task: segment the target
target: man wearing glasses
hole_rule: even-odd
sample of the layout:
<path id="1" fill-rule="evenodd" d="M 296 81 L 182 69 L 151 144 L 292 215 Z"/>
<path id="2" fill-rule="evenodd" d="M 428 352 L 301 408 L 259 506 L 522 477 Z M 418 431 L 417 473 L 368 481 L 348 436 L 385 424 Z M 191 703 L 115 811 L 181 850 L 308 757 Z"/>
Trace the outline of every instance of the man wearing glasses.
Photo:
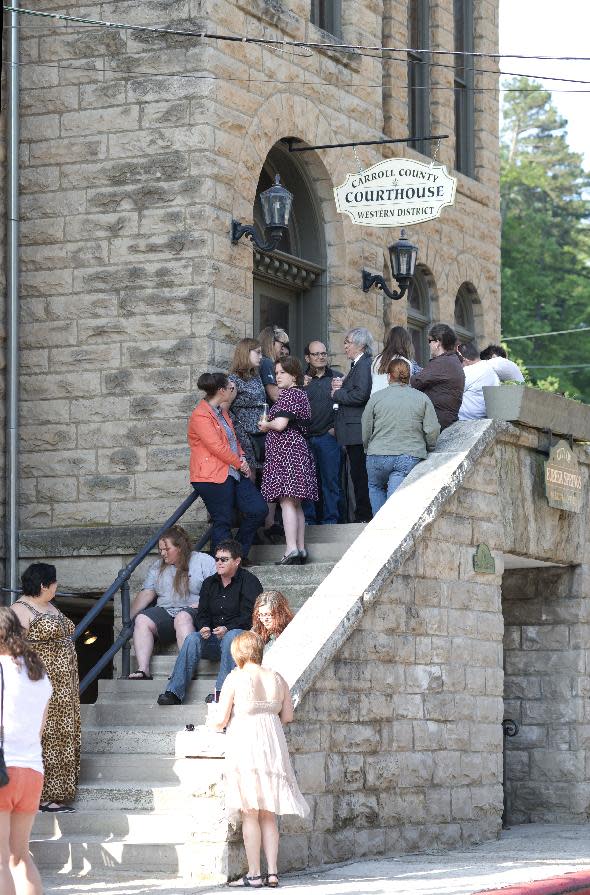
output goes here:
<path id="1" fill-rule="evenodd" d="M 334 426 L 334 402 L 331 395 L 333 378 L 343 376 L 340 372 L 328 366 L 328 356 L 326 347 L 321 341 L 312 341 L 303 349 L 307 367 L 304 379 L 304 389 L 307 394 L 311 407 L 311 419 L 308 429 L 309 441 L 316 463 L 318 478 L 321 484 L 321 502 L 303 501 L 303 507 L 307 524 L 336 524 L 339 520 L 341 449 L 335 437 Z"/>
<path id="2" fill-rule="evenodd" d="M 233 639 L 243 631 L 251 629 L 253 607 L 257 596 L 264 590 L 257 577 L 241 566 L 242 550 L 240 543 L 234 540 L 224 540 L 217 545 L 215 552 L 216 573 L 205 579 L 201 588 L 199 604 L 195 619 L 196 631 L 187 636 L 180 651 L 165 692 L 159 695 L 157 702 L 160 706 L 178 705 L 183 702 L 186 691 L 201 658 L 221 662 L 214 693 L 208 696 L 206 701 L 215 701 L 226 677 L 235 666 L 230 650 Z"/>

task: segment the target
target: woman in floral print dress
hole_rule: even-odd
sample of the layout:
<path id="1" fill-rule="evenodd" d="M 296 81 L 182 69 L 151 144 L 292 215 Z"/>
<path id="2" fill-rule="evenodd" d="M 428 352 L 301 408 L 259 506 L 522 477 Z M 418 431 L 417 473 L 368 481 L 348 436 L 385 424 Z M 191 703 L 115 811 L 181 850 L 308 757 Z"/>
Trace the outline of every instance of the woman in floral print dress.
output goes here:
<path id="1" fill-rule="evenodd" d="M 281 394 L 270 411 L 268 420 L 258 424 L 261 431 L 267 432 L 261 491 L 264 499 L 270 502 L 278 500 L 281 504 L 286 540 L 286 552 L 279 564 L 300 564 L 308 558 L 304 543 L 305 521 L 301 503 L 301 499 L 318 500 L 318 490 L 315 464 L 305 436 L 311 415 L 311 409 L 307 395 L 300 387 L 303 383 L 303 373 L 299 361 L 294 357 L 286 357 L 276 364 L 276 377 Z"/>

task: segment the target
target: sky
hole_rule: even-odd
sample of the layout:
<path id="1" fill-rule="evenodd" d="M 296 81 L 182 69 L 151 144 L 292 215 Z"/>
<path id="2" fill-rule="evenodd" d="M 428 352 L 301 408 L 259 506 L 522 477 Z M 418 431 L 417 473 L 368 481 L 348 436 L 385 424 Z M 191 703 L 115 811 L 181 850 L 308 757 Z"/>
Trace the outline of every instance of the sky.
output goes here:
<path id="1" fill-rule="evenodd" d="M 500 52 L 563 56 L 590 56 L 590 0 L 500 0 Z M 590 85 L 562 84 L 541 78 L 548 75 L 586 80 L 590 83 L 590 62 L 540 61 L 531 60 L 501 59 L 502 72 L 514 72 L 541 79 L 546 87 L 553 92 L 553 100 L 560 113 L 568 120 L 568 140 L 571 148 L 584 155 L 585 168 L 590 171 L 590 93 L 573 94 L 556 92 L 560 90 L 590 90 Z"/>

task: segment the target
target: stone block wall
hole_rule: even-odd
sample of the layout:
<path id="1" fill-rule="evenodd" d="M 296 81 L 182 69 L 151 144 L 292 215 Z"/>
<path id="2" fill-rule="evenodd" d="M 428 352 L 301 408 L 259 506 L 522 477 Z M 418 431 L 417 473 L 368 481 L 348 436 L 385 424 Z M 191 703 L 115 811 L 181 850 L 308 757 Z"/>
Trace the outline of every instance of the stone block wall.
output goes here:
<path id="1" fill-rule="evenodd" d="M 506 571 L 503 584 L 503 609 L 506 625 L 504 643 L 505 659 L 505 714 L 519 724 L 519 733 L 506 741 L 509 812 L 512 823 L 587 821 L 590 804 L 590 784 L 588 780 L 588 697 L 590 693 L 588 673 L 588 649 L 590 630 L 590 607 L 587 565 L 575 568 L 522 569 Z"/>
<path id="2" fill-rule="evenodd" d="M 433 524 L 427 527 L 411 557 L 383 584 L 374 602 L 366 608 L 362 620 L 298 706 L 295 723 L 287 731 L 299 783 L 312 808 L 308 821 L 282 819 L 281 867 L 313 866 L 361 857 L 467 845 L 495 836 L 500 829 L 502 806 L 502 734 L 503 700 L 501 583 L 502 579 L 501 532 L 494 456 L 486 455 Z M 485 538 L 492 548 L 497 574 L 475 574 L 472 563 L 475 545 Z"/>
<path id="3" fill-rule="evenodd" d="M 251 222 L 258 178 L 267 153 L 282 137 L 295 136 L 311 145 L 406 134 L 405 73 L 391 80 L 384 100 L 382 60 L 376 55 L 325 47 L 311 52 L 90 27 L 22 16 L 21 124 L 22 224 L 21 529 L 59 532 L 61 545 L 74 547 L 77 532 L 97 526 L 110 527 L 114 555 L 126 526 L 161 521 L 188 491 L 186 419 L 198 397 L 195 380 L 205 367 L 226 369 L 237 340 L 252 333 L 252 247 L 230 245 L 231 217 Z M 479 296 L 478 335 L 495 340 L 499 331 L 499 229 L 496 163 L 492 157 L 498 119 L 489 92 L 477 114 L 482 143 L 477 181 L 459 177 L 456 206 L 413 232 L 440 299 L 433 313 L 452 322 L 454 299 L 461 282 L 473 282 Z M 360 289 L 360 269 L 383 270 L 390 232 L 356 226 L 335 210 L 332 190 L 358 165 L 351 149 L 307 153 L 298 157 L 312 186 L 324 225 L 329 343 L 339 362 L 343 331 L 353 325 L 367 325 L 380 343 L 385 326 L 405 321 L 406 301 L 393 304 L 376 290 L 366 295 Z M 330 43 L 331 38 L 309 23 L 309 1 L 227 0 L 151 0 L 138 4 L 108 2 L 95 9 L 71 0 L 46 0 L 44 10 L 150 25 L 185 25 L 193 29 Z M 343 41 L 378 46 L 389 34 L 405 46 L 406 3 L 401 0 L 357 0 L 343 5 Z M 482 0 L 476 38 L 492 52 L 497 44 L 496 0 Z M 437 0 L 432 6 L 433 42 L 448 45 L 452 0 Z M 434 122 L 452 134 L 453 93 L 447 88 L 433 91 Z M 358 156 L 365 167 L 381 159 L 379 150 L 361 146 Z M 453 163 L 451 139 L 441 148 L 441 161 Z M 400 147 L 384 147 L 383 155 L 402 154 Z"/>

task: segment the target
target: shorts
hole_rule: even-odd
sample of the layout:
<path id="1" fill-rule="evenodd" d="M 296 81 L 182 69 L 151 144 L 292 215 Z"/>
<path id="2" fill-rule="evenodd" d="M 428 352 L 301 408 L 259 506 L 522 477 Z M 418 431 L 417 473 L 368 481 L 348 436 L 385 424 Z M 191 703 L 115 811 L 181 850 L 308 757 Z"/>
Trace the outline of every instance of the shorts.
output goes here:
<path id="1" fill-rule="evenodd" d="M 5 786 L 0 788 L 0 812 L 31 814 L 36 813 L 39 809 L 44 777 L 42 773 L 31 768 L 10 766 L 7 769 L 10 782 Z"/>
<path id="2" fill-rule="evenodd" d="M 138 614 L 145 614 L 156 626 L 158 640 L 164 645 L 170 644 L 176 642 L 176 635 L 174 627 L 174 618 L 162 607 L 155 606 L 144 610 Z M 193 608 L 187 608 L 180 611 L 186 612 L 190 615 L 195 625 L 198 610 Z"/>

